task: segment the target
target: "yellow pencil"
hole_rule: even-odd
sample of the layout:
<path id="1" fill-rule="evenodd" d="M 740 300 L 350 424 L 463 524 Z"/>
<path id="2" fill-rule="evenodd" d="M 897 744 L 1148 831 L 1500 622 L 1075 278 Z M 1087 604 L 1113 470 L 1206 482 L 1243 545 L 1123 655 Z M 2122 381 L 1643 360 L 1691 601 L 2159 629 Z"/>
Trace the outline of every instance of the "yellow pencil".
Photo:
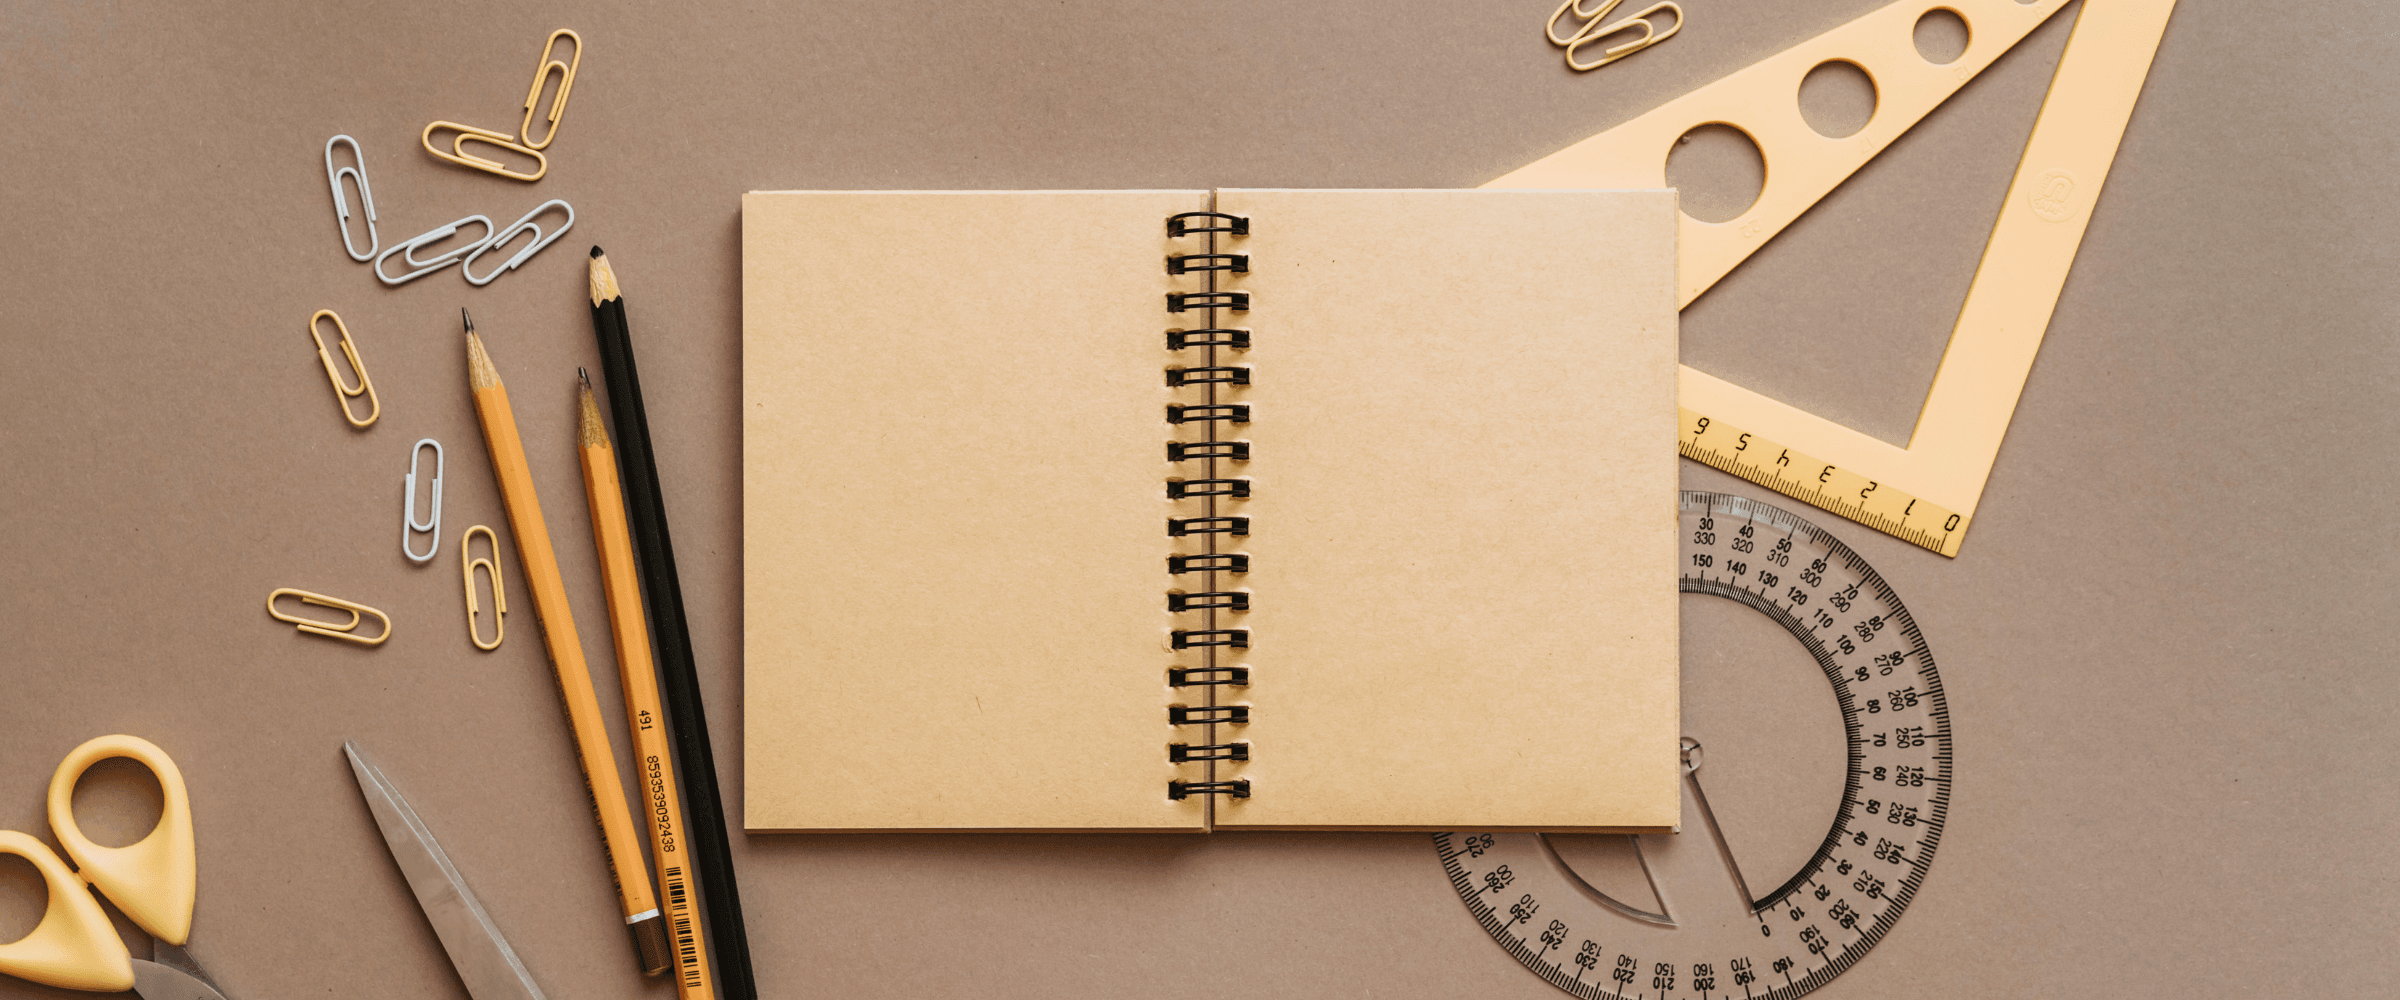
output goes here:
<path id="1" fill-rule="evenodd" d="M 515 540 L 525 581 L 566 708 L 616 886 L 642 971 L 648 976 L 663 972 L 668 964 L 664 927 L 643 863 L 614 758 L 505 389 L 464 309 L 471 394 Z"/>
<path id="2" fill-rule="evenodd" d="M 707 1000 L 714 996 L 700 920 L 691 900 L 683 812 L 651 654 L 649 633 L 614 450 L 599 413 L 587 376 L 579 395 L 581 465 L 617 652 L 629 730 L 632 736 L 654 859 L 674 947 L 678 996 L 684 1000 Z"/>

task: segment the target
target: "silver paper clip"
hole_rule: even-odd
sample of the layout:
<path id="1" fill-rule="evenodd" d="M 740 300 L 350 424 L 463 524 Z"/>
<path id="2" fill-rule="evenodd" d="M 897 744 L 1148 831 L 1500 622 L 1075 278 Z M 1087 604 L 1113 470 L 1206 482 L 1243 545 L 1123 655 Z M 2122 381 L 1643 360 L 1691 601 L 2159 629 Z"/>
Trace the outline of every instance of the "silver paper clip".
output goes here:
<path id="1" fill-rule="evenodd" d="M 461 273 L 471 285 L 483 286 L 514 269 L 561 236 L 575 223 L 574 209 L 565 200 L 554 199 L 538 206 L 469 254 L 461 262 Z M 536 237 L 531 244 L 509 257 L 502 267 L 479 279 L 471 271 L 472 261 L 485 252 L 503 247 L 522 231 L 531 229 Z M 557 229 L 546 234 L 534 220 L 554 206 L 566 212 L 566 220 Z"/>
<path id="2" fill-rule="evenodd" d="M 363 152 L 353 138 L 347 135 L 337 135 L 329 139 L 325 147 L 325 161 L 328 178 L 346 251 L 354 261 L 365 262 L 374 259 L 379 247 L 379 239 L 375 227 L 376 215 L 369 185 L 363 171 Z M 353 178 L 359 190 L 371 246 L 363 253 L 355 248 L 347 223 L 351 216 L 340 178 L 344 173 Z M 358 165 L 335 168 L 333 161 L 333 150 L 336 143 L 348 143 Z"/>
<path id="3" fill-rule="evenodd" d="M 496 232 L 490 220 L 483 215 L 471 215 L 420 235 L 381 253 L 375 260 L 375 276 L 385 284 L 396 286 L 454 264 L 490 242 Z M 471 223 L 479 223 L 486 229 L 486 235 L 481 239 L 449 249 L 430 261 L 418 260 L 414 255 L 415 250 L 437 243 L 454 235 L 460 227 Z M 386 276 L 381 265 L 393 255 L 400 255 L 406 265 L 417 269 L 396 277 Z"/>
<path id="4" fill-rule="evenodd" d="M 411 561 L 421 564 L 428 562 L 438 553 L 440 537 L 441 497 L 443 466 L 443 454 L 438 440 L 422 439 L 412 446 L 410 470 L 405 477 L 403 551 Z M 417 518 L 415 502 L 419 460 L 423 449 L 431 445 L 436 455 L 436 467 L 430 489 L 430 519 L 422 522 Z M 431 533 L 432 545 L 426 553 L 420 555 L 411 549 L 411 533 Z"/>

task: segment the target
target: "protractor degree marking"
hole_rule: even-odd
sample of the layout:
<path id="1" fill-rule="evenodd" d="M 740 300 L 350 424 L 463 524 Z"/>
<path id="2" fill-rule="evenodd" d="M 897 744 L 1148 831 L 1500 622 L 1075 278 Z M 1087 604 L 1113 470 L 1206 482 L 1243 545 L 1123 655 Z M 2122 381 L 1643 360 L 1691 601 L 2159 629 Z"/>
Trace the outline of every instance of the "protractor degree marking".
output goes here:
<path id="1" fill-rule="evenodd" d="M 1714 553 L 1718 563 L 1679 574 L 1679 590 L 1718 595 L 1756 609 L 1796 637 L 1832 685 L 1844 718 L 1844 780 L 1829 838 L 1772 901 L 1728 925 L 1733 910 L 1671 928 L 1646 925 L 1597 905 L 1545 856 L 1533 834 L 1467 832 L 1437 837 L 1437 853 L 1471 915 L 1510 957 L 1566 993 L 1595 1000 L 1713 1000 L 1720 997 L 1793 999 L 1855 966 L 1886 934 L 1922 887 L 1945 824 L 1951 774 L 1949 721 L 1934 659 L 1904 604 L 1864 559 L 1829 531 L 1775 506 L 1738 497 L 1687 491 L 1679 500 L 1682 554 Z M 1865 812 L 1872 765 L 1924 765 L 1926 785 L 1893 785 L 1900 811 Z M 1784 604 L 1746 573 L 1732 573 L 1728 557 L 1751 559 L 1805 584 L 1802 567 L 1823 575 Z M 1866 690 L 1880 696 L 1883 681 L 1914 685 L 1920 701 L 1869 719 Z M 1865 685 L 1837 673 L 1846 663 L 1854 673 L 1870 656 L 1889 671 L 1913 654 L 1914 668 Z M 1874 833 L 1908 836 L 1890 856 L 1871 859 L 1847 841 Z M 1869 723 L 1913 730 L 1906 746 L 1873 747 L 1863 728 Z M 1879 616 L 1884 623 L 1846 652 L 1832 648 L 1837 636 Z M 1715 863 L 1746 880 L 1719 829 Z M 1774 534 L 1737 535 L 1754 524 L 1781 527 L 1786 548 L 1770 557 Z M 1704 544 L 1691 533 L 1702 516 L 1726 526 Z M 1880 892 L 1856 884 L 1860 877 L 1879 872 Z M 1808 909 L 1804 917 L 1785 922 L 1793 902 Z M 1641 854 L 1644 876 L 1653 876 L 1646 850 Z M 1829 624 L 1820 616 L 1837 610 L 1843 615 Z M 1733 547 L 1755 543 L 1749 554 Z"/>
<path id="2" fill-rule="evenodd" d="M 1709 582 L 1687 580 L 1679 589 L 1687 593 L 1701 593 L 1727 598 L 1760 611 L 1798 639 L 1831 682 L 1843 714 L 1846 736 L 1853 740 L 1861 739 L 1862 726 L 1847 681 L 1827 646 L 1816 637 L 1813 628 L 1800 621 L 1795 614 L 1770 601 L 1750 599 L 1750 592 Z M 1825 865 L 1840 842 L 1862 787 L 1855 765 L 1845 775 L 1840 809 L 1831 827 L 1809 859 L 1786 882 L 1751 905 L 1754 917 L 1775 909 L 1800 887 L 1812 873 Z M 1846 547 L 1828 537 L 1811 537 L 1811 544 L 1822 549 L 1829 541 L 1835 553 L 1847 552 Z"/>

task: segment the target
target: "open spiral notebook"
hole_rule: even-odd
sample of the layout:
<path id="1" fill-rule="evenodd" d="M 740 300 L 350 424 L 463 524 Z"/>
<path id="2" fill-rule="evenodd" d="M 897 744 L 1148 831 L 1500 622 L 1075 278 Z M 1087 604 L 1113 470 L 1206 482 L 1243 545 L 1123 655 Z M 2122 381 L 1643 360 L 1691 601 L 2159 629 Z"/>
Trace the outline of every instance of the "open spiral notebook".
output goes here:
<path id="1" fill-rule="evenodd" d="M 1678 824 L 1675 202 L 1673 191 L 1226 190 L 1088 192 L 759 192 L 744 198 L 745 825 L 753 831 L 1359 829 L 1669 830 Z"/>

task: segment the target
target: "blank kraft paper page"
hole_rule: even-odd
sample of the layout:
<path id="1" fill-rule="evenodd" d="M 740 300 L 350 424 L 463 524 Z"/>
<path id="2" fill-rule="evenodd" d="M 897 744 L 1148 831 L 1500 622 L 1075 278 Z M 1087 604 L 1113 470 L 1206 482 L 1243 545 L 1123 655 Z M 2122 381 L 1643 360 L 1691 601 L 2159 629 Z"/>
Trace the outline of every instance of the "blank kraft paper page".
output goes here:
<path id="1" fill-rule="evenodd" d="M 1217 210 L 1252 217 L 1252 234 L 1229 242 L 1250 257 L 1248 272 L 1219 282 L 1254 295 L 1239 324 L 1254 329 L 1252 385 L 1240 392 L 1255 416 L 1237 435 L 1253 442 L 1253 460 L 1235 466 L 1255 483 L 1239 512 L 1250 516 L 1248 588 L 1251 684 L 1238 692 L 1253 721 L 1225 729 L 1250 744 L 1250 761 L 1219 772 L 1251 779 L 1253 795 L 1216 803 L 1217 827 L 1667 829 L 1679 823 L 1674 279 L 1676 203 L 1672 192 L 1223 190 Z"/>
<path id="2" fill-rule="evenodd" d="M 1180 736 L 1167 722 L 1164 480 L 1173 474 L 1163 450 L 1164 291 L 1205 288 L 1205 276 L 1165 277 L 1165 217 L 1208 208 L 1208 192 L 756 192 L 744 198 L 745 795 L 749 830 L 1202 829 L 1206 804 L 1164 795 L 1169 780 L 1206 780 L 1206 764 L 1169 765 L 1164 748 Z"/>

